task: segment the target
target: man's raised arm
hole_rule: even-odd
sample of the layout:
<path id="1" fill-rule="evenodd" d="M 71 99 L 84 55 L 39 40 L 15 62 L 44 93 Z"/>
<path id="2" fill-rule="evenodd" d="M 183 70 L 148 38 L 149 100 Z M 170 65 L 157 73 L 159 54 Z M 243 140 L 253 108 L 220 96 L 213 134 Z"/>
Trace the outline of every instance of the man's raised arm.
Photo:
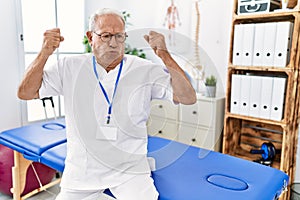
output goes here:
<path id="1" fill-rule="evenodd" d="M 154 51 L 157 56 L 160 57 L 168 69 L 170 73 L 171 77 L 171 83 L 173 90 L 173 101 L 177 103 L 187 104 L 194 104 L 196 101 L 196 93 L 187 77 L 182 69 L 171 56 L 166 47 L 165 40 L 163 35 L 154 31 L 150 31 L 149 35 L 144 35 L 145 39 L 149 44 Z"/>
<path id="2" fill-rule="evenodd" d="M 44 34 L 44 38 L 42 48 L 38 55 L 35 59 L 30 65 L 26 71 L 25 75 L 19 86 L 18 91 L 18 97 L 21 99 L 26 100 L 30 100 L 35 98 L 39 98 L 39 90 L 41 86 L 43 78 L 43 73 L 44 67 L 50 55 L 52 55 L 54 51 L 58 48 L 60 44 L 64 39 L 60 34 L 60 29 L 58 28 L 53 28 L 55 29 L 47 30 Z"/>

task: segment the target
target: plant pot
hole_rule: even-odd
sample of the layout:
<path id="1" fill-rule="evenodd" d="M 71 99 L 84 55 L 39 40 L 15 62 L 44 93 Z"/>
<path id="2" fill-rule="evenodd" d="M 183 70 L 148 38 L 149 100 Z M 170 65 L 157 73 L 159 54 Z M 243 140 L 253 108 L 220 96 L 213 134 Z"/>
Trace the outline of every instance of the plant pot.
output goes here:
<path id="1" fill-rule="evenodd" d="M 207 97 L 215 97 L 216 95 L 216 86 L 206 86 L 205 95 Z"/>

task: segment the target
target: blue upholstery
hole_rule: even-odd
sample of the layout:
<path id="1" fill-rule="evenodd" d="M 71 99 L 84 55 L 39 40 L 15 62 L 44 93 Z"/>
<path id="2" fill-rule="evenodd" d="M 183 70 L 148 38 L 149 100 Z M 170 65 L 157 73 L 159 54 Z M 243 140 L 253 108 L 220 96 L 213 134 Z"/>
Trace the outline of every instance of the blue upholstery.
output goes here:
<path id="1" fill-rule="evenodd" d="M 67 148 L 67 143 L 62 143 L 42 153 L 41 157 L 40 162 L 58 171 L 63 172 L 64 168 L 64 161 L 66 156 Z"/>
<path id="2" fill-rule="evenodd" d="M 197 200 L 201 199 L 210 200 L 228 200 L 250 200 L 259 199 L 270 200 L 274 199 L 281 194 L 288 182 L 289 178 L 286 174 L 279 170 L 241 159 L 231 156 L 219 153 L 156 137 L 149 137 L 148 142 L 148 156 L 154 158 L 156 169 L 152 174 L 156 187 L 160 194 L 159 200 Z M 5 131 L 0 134 L 0 143 L 22 153 L 25 156 L 32 160 L 38 161 L 50 167 L 59 171 L 63 171 L 67 145 L 65 137 L 64 121 L 63 119 L 42 123 L 38 123 L 11 130 Z"/>
<path id="3" fill-rule="evenodd" d="M 289 179 L 286 174 L 279 170 L 256 163 L 248 161 L 231 156 L 190 146 L 176 142 L 159 138 L 151 137 L 148 144 L 149 154 L 153 156 L 153 152 L 158 151 L 155 157 L 157 166 L 161 166 L 165 164 L 166 156 L 169 155 L 168 158 L 178 149 L 185 150 L 180 157 L 169 165 L 153 172 L 153 179 L 158 190 L 161 195 L 159 200 L 181 200 L 185 199 L 192 200 L 197 200 L 201 199 L 210 200 L 220 199 L 241 200 L 254 200 L 258 199 L 271 200 L 275 197 L 280 195 L 285 184 L 287 184 Z M 164 152 L 159 152 L 162 148 Z"/>
<path id="4" fill-rule="evenodd" d="M 24 158 L 34 161 L 39 161 L 41 154 L 47 150 L 60 144 L 66 142 L 65 123 L 64 119 L 53 120 L 46 122 L 42 122 L 31 124 L 30 125 L 5 131 L 0 134 L 0 143 L 6 146 L 23 154 Z"/>

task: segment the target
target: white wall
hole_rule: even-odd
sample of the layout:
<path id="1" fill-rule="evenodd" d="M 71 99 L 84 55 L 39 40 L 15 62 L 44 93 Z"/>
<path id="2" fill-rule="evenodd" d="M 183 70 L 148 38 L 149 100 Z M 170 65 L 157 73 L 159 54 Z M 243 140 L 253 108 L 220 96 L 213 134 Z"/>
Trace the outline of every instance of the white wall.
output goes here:
<path id="1" fill-rule="evenodd" d="M 204 49 L 215 65 L 219 74 L 221 81 L 222 88 L 225 92 L 226 84 L 226 78 L 228 59 L 232 14 L 233 0 L 199 0 L 200 20 L 201 20 L 200 27 L 200 47 Z M 88 19 L 89 15 L 97 9 L 99 8 L 108 7 L 122 11 L 127 10 L 131 15 L 129 22 L 134 25 L 128 28 L 131 29 L 146 28 L 164 28 L 162 26 L 166 12 L 167 7 L 170 5 L 170 1 L 152 0 L 128 0 L 124 1 L 116 0 L 90 0 L 85 2 L 85 18 Z M 176 31 L 194 40 L 194 21 L 191 15 L 194 14 L 193 7 L 194 0 L 174 0 L 179 10 L 182 25 L 176 29 Z M 295 182 L 300 182 L 300 167 L 297 166 Z M 298 143 L 297 165 L 300 166 L 300 139 Z"/>
<path id="2" fill-rule="evenodd" d="M 200 3 L 201 23 L 200 32 L 200 45 L 207 53 L 212 59 L 216 66 L 225 90 L 226 86 L 226 79 L 229 50 L 230 37 L 232 18 L 232 12 L 233 0 L 201 0 Z"/>
<path id="3" fill-rule="evenodd" d="M 0 31 L 0 71 L 0 92 L 1 96 L 0 101 L 0 131 L 21 125 L 21 109 L 20 102 L 17 98 L 16 94 L 17 88 L 21 74 L 19 67 L 20 61 L 18 57 L 18 37 L 16 25 L 16 12 L 14 0 L 0 0 L 0 26 L 2 31 Z M 200 3 L 201 23 L 200 32 L 200 45 L 204 48 L 215 63 L 220 74 L 224 89 L 226 82 L 226 74 L 228 58 L 229 31 L 231 20 L 231 16 L 232 0 L 229 4 L 228 0 L 202 0 Z M 116 0 L 90 0 L 86 2 L 86 19 L 96 8 L 107 7 L 112 7 L 121 10 L 125 10 L 132 14 L 130 21 L 136 28 L 141 27 L 155 27 L 162 28 L 163 19 L 165 15 L 166 9 L 170 2 L 166 1 L 156 0 L 149 1 L 131 0 L 122 1 Z M 177 0 L 177 5 L 179 9 L 182 25 L 176 30 L 180 33 L 193 38 L 190 26 L 192 26 L 190 18 L 193 0 Z M 300 167 L 297 167 L 296 177 L 295 181 L 300 182 Z M 297 164 L 300 166 L 300 149 L 298 148 Z M 298 145 L 300 148 L 300 139 Z"/>
<path id="4" fill-rule="evenodd" d="M 1 40 L 0 54 L 1 70 L 5 73 L 0 73 L 1 92 L 2 96 L 0 100 L 0 130 L 20 125 L 21 121 L 20 101 L 16 98 L 16 90 L 20 79 L 20 75 L 18 53 L 18 38 L 16 24 L 16 17 L 15 0 L 2 0 L 0 4 L 0 24 L 3 31 L 0 32 L 1 38 L 6 38 Z M 225 89 L 226 71 L 229 35 L 229 30 L 227 24 L 231 23 L 231 3 L 228 3 L 228 0 L 212 0 L 208 1 L 200 1 L 201 23 L 200 34 L 200 45 L 208 54 L 215 64 L 220 75 L 221 83 Z M 88 0 L 85 5 L 86 9 L 85 18 L 88 19 L 88 17 L 95 9 L 103 7 L 112 7 L 122 11 L 126 9 L 132 16 L 129 20 L 134 26 L 130 27 L 131 29 L 146 28 L 165 28 L 162 26 L 165 17 L 167 8 L 170 4 L 170 1 L 150 0 L 147 1 L 133 0 L 120 1 L 116 0 Z M 182 25 L 178 27 L 176 31 L 181 34 L 192 39 L 194 34 L 191 30 L 193 26 L 191 12 L 194 0 L 175 1 L 179 11 Z"/>
<path id="5" fill-rule="evenodd" d="M 21 113 L 20 102 L 17 98 L 16 93 L 19 80 L 19 64 L 18 51 L 16 23 L 15 6 L 14 0 L 1 0 L 0 5 L 0 25 L 1 29 L 0 34 L 0 64 L 0 95 L 1 93 L 0 102 L 0 131 L 22 125 L 21 124 Z"/>
<path id="6" fill-rule="evenodd" d="M 213 63 L 216 68 L 220 93 L 224 93 L 225 92 L 227 64 L 228 62 L 228 54 L 232 8 L 233 0 L 199 0 L 200 20 L 200 35 L 199 44 Z M 85 13 L 86 19 L 96 10 L 100 8 L 107 7 L 116 9 L 120 11 L 128 11 L 131 15 L 129 22 L 133 25 L 128 27 L 129 30 L 133 30 L 151 28 L 167 29 L 163 25 L 168 6 L 171 4 L 171 1 L 151 0 L 144 1 L 136 0 L 128 0 L 124 1 L 114 0 L 90 0 L 85 2 Z M 177 26 L 176 32 L 194 41 L 195 35 L 194 37 L 195 17 L 196 19 L 194 4 L 196 0 L 174 0 L 175 3 L 179 11 L 181 26 Z M 187 46 L 188 44 L 184 43 L 181 49 L 194 48 L 193 45 Z M 186 56 L 182 51 L 182 56 Z"/>

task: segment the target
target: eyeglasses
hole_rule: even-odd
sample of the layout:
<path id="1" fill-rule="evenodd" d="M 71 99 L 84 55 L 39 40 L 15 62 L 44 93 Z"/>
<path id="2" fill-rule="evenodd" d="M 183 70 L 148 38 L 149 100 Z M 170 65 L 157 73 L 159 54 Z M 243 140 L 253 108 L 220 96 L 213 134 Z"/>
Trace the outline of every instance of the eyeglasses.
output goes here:
<path id="1" fill-rule="evenodd" d="M 98 36 L 99 36 L 102 41 L 105 42 L 109 42 L 112 38 L 114 36 L 117 42 L 122 43 L 126 40 L 127 34 L 125 33 L 119 33 L 113 34 L 105 32 L 101 34 L 99 34 L 95 32 L 94 33 Z"/>

